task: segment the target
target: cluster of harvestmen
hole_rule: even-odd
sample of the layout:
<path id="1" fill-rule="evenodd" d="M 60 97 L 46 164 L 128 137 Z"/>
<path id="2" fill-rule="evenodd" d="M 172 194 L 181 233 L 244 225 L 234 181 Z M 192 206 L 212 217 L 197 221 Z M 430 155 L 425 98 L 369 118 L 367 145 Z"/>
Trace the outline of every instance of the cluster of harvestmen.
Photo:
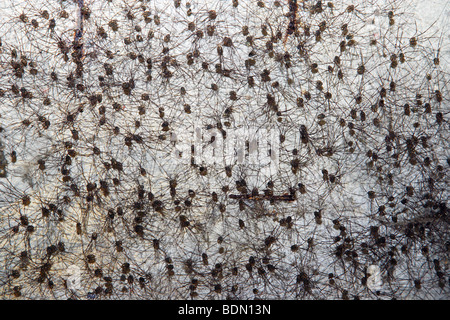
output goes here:
<path id="1" fill-rule="evenodd" d="M 449 295 L 447 198 L 448 156 L 440 145 L 448 139 L 447 77 L 437 52 L 426 44 L 440 42 L 440 37 L 413 31 L 401 3 L 393 0 L 383 5 L 367 0 L 352 4 L 315 1 L 164 1 L 98 1 L 76 0 L 46 5 L 33 3 L 4 13 L 10 18 L 0 26 L 1 30 L 16 30 L 1 39 L 0 129 L 0 243 L 0 263 L 7 269 L 0 296 L 21 298 L 130 299 L 280 298 L 285 299 L 431 298 Z M 198 156 L 205 150 L 236 143 L 236 134 L 250 127 L 255 132 L 276 133 L 264 147 L 253 136 L 243 137 L 236 147 L 217 151 L 215 161 Z M 276 167 L 267 170 L 250 159 L 255 148 L 276 161 Z"/>

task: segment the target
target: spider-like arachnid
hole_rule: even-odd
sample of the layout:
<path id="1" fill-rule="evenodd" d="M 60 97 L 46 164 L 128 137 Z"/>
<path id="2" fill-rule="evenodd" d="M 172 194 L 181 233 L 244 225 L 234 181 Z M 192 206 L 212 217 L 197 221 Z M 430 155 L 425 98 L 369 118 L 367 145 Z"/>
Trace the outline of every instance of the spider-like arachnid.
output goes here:
<path id="1" fill-rule="evenodd" d="M 286 31 L 283 43 L 286 44 L 288 37 L 296 31 L 298 26 L 298 14 L 299 2 L 302 2 L 304 6 L 304 0 L 288 0 L 289 9 L 289 13 L 288 15 L 289 19 L 289 23 Z"/>

